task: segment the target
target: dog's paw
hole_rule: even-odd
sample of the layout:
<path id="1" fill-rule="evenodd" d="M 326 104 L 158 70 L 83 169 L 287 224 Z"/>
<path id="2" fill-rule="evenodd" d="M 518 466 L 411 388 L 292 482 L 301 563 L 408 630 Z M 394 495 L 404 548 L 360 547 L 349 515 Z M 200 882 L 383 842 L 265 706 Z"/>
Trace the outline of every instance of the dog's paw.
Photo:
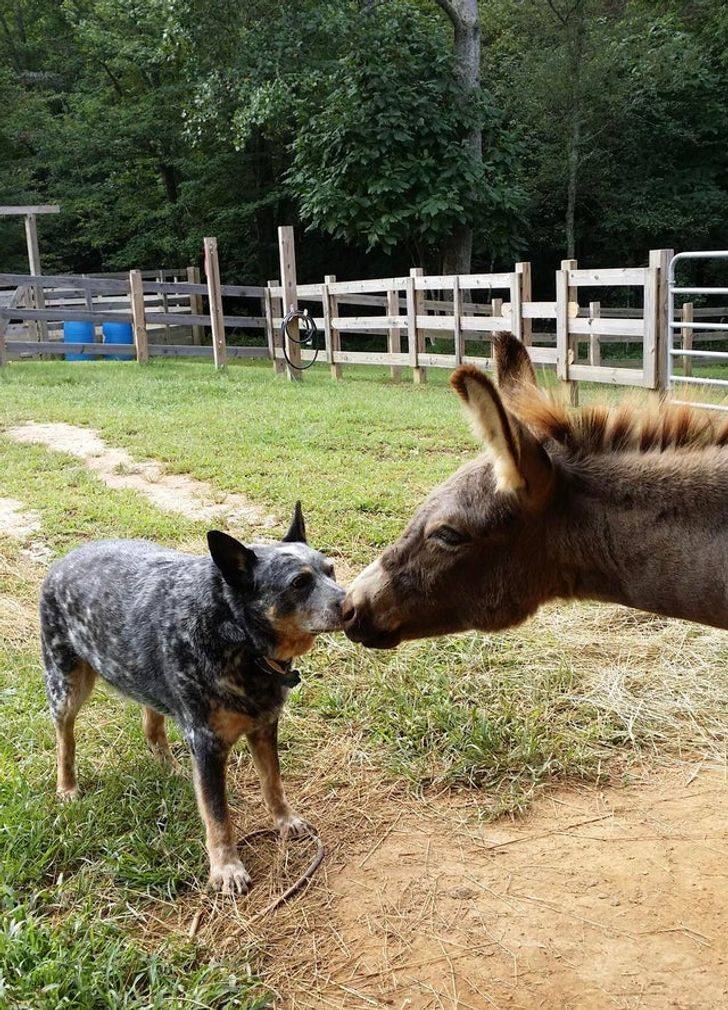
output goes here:
<path id="1" fill-rule="evenodd" d="M 56 794 L 58 800 L 63 803 L 67 803 L 75 801 L 78 797 L 79 794 L 78 787 L 76 785 L 68 787 L 57 787 Z"/>
<path id="2" fill-rule="evenodd" d="M 252 883 L 252 879 L 241 862 L 237 860 L 232 860 L 226 863 L 211 868 L 209 883 L 211 889 L 229 895 L 246 894 Z"/>
<path id="3" fill-rule="evenodd" d="M 310 824 L 293 812 L 285 816 L 277 818 L 276 822 L 276 826 L 283 840 L 290 838 L 313 834 L 313 830 Z"/>

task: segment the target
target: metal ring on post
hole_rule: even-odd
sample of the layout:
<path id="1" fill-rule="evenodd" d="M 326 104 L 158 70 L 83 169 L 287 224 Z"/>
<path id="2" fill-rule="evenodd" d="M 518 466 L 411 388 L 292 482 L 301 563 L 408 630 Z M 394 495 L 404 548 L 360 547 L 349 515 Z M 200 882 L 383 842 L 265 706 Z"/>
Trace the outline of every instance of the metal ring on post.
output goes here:
<path id="1" fill-rule="evenodd" d="M 280 329 L 283 348 L 283 355 L 288 366 L 298 371 L 306 370 L 316 363 L 321 348 L 315 343 L 318 335 L 318 329 L 314 318 L 309 314 L 308 310 L 301 311 L 291 308 L 282 320 Z M 293 363 L 289 357 L 287 347 L 287 339 L 301 347 L 312 348 L 314 352 L 313 358 L 305 365 Z M 297 318 L 303 329 L 303 333 L 299 330 L 299 338 L 292 337 L 288 330 L 288 324 Z"/>

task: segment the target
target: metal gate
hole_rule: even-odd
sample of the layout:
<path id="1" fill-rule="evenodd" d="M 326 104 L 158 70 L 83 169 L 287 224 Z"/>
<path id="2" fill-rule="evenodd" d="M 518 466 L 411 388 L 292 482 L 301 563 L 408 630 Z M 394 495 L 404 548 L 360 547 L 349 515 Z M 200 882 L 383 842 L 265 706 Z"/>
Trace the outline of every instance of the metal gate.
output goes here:
<path id="1" fill-rule="evenodd" d="M 691 374 L 675 375 L 674 370 L 675 359 L 680 358 L 684 362 L 694 359 L 728 363 L 728 351 L 717 351 L 685 346 L 685 341 L 681 338 L 679 347 L 675 345 L 675 338 L 693 330 L 714 332 L 725 331 L 728 341 L 728 322 L 695 321 L 676 317 L 675 296 L 680 295 L 728 295 L 728 287 L 706 287 L 675 285 L 676 266 L 683 260 L 716 259 L 728 260 L 728 250 L 722 251 L 686 252 L 677 253 L 671 260 L 668 269 L 668 316 L 667 369 L 668 389 L 673 390 L 677 384 L 682 384 L 719 389 L 728 397 L 728 379 L 697 376 Z M 685 401 L 704 408 L 728 411 L 728 398 L 726 402 L 719 404 Z M 703 318 L 711 314 L 712 309 L 702 310 Z M 726 315 L 728 310 L 721 311 L 716 310 L 712 313 Z"/>

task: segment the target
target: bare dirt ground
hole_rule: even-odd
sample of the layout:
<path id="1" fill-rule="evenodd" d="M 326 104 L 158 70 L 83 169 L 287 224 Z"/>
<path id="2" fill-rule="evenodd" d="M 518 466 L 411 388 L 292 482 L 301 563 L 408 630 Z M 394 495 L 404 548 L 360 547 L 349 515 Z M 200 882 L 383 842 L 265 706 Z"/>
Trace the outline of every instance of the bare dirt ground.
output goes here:
<path id="1" fill-rule="evenodd" d="M 162 464 L 150 461 L 136 462 L 125 449 L 109 447 L 95 430 L 63 423 L 43 423 L 29 422 L 6 430 L 5 434 L 16 442 L 41 444 L 52 450 L 69 454 L 80 459 L 108 486 L 115 489 L 129 489 L 141 493 L 155 506 L 164 511 L 177 513 L 191 519 L 212 523 L 224 519 L 231 525 L 241 525 L 261 529 L 268 529 L 276 524 L 276 518 L 241 494 L 218 493 L 207 484 L 187 475 L 167 474 Z"/>
<path id="2" fill-rule="evenodd" d="M 526 819 L 478 826 L 471 818 L 467 797 L 410 804 L 379 842 L 349 854 L 344 865 L 329 876 L 328 932 L 335 931 L 337 951 L 312 974 L 312 985 L 285 994 L 291 1007 L 393 1006 L 399 1010 L 509 1008 L 650 1010 L 728 1007 L 728 784 L 725 769 L 669 768 L 623 789 L 563 788 L 540 801 Z"/>

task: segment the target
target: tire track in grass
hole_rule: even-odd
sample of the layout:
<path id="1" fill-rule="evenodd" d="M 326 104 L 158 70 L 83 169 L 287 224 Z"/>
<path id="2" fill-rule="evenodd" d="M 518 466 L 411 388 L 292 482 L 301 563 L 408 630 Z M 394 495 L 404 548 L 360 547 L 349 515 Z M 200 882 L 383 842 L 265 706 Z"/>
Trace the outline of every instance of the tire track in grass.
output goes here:
<path id="1" fill-rule="evenodd" d="M 244 526 L 256 531 L 269 530 L 277 524 L 278 518 L 240 493 L 218 493 L 208 484 L 191 476 L 166 473 L 163 464 L 152 461 L 136 461 L 125 449 L 110 447 L 95 430 L 65 423 L 41 423 L 29 422 L 6 430 L 5 434 L 17 443 L 40 444 L 51 450 L 68 454 L 80 460 L 110 488 L 137 491 L 158 509 L 212 524 L 223 522 L 231 526 Z"/>

